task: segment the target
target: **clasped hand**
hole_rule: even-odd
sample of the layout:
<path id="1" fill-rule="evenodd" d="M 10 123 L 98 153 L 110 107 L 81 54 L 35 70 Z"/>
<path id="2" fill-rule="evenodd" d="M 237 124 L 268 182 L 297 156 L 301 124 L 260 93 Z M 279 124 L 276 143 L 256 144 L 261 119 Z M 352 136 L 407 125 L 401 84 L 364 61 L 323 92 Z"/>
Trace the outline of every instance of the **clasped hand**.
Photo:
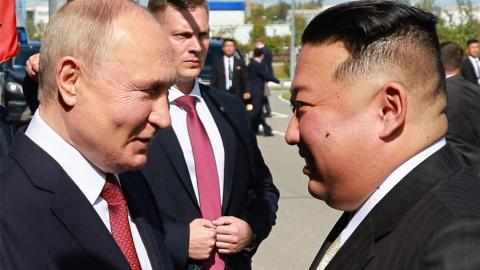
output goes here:
<path id="1" fill-rule="evenodd" d="M 204 260 L 208 258 L 215 247 L 220 254 L 234 254 L 240 252 L 252 242 L 253 234 L 252 230 L 249 224 L 243 220 L 232 216 L 224 216 L 212 221 L 205 219 L 196 219 L 191 222 L 190 225 L 189 257 L 196 260 Z"/>

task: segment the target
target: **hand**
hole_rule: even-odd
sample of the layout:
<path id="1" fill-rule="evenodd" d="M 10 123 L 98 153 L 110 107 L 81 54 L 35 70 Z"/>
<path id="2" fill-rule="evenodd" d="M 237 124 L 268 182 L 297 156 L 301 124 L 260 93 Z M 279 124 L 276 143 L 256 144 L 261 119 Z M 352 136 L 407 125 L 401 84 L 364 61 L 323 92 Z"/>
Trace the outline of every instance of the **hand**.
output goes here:
<path id="1" fill-rule="evenodd" d="M 29 58 L 26 63 L 26 71 L 29 77 L 36 81 L 38 80 L 39 64 L 39 55 L 38 53 L 29 57 Z"/>
<path id="2" fill-rule="evenodd" d="M 243 99 L 246 100 L 250 99 L 251 97 L 251 93 L 249 92 L 244 92 L 243 95 Z"/>
<path id="3" fill-rule="evenodd" d="M 199 218 L 192 221 L 189 226 L 190 230 L 189 247 L 189 258 L 197 260 L 204 260 L 208 258 L 213 250 L 215 245 L 216 237 L 216 231 L 214 226 L 210 220 L 204 219 Z"/>
<path id="4" fill-rule="evenodd" d="M 216 233 L 217 231 L 216 239 L 216 246 L 220 254 L 232 254 L 237 253 L 241 251 L 251 243 L 253 239 L 253 232 L 249 224 L 243 220 L 232 216 L 225 216 L 217 219 L 212 222 L 216 227 Z"/>
<path id="5" fill-rule="evenodd" d="M 285 84 L 284 80 L 280 80 L 280 83 L 279 83 L 283 88 L 285 85 Z"/>

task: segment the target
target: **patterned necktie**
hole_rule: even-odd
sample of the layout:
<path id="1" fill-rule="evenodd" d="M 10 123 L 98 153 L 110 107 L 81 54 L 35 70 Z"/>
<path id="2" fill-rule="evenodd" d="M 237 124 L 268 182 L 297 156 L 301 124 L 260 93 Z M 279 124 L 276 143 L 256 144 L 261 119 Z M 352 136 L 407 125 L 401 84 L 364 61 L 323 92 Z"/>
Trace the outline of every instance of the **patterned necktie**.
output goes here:
<path id="1" fill-rule="evenodd" d="M 203 218 L 210 220 L 214 220 L 221 216 L 221 207 L 219 183 L 215 157 L 211 143 L 204 127 L 196 111 L 196 97 L 192 96 L 183 96 L 175 100 L 176 104 L 182 107 L 187 113 L 187 127 L 192 148 L 195 166 L 199 196 L 200 206 Z M 204 263 L 204 269 L 220 270 L 224 270 L 225 266 L 224 262 L 220 257 L 218 252 L 214 252 Z"/>
<path id="2" fill-rule="evenodd" d="M 320 262 L 317 268 L 317 270 L 324 270 L 333 258 L 340 248 L 340 234 L 330 246 L 325 253 Z"/>
<path id="3" fill-rule="evenodd" d="M 137 255 L 132 236 L 128 219 L 128 210 L 126 201 L 122 191 L 113 174 L 107 174 L 106 181 L 103 189 L 101 195 L 107 202 L 108 204 L 109 213 L 112 236 L 121 250 L 132 270 L 141 270 L 140 262 Z"/>

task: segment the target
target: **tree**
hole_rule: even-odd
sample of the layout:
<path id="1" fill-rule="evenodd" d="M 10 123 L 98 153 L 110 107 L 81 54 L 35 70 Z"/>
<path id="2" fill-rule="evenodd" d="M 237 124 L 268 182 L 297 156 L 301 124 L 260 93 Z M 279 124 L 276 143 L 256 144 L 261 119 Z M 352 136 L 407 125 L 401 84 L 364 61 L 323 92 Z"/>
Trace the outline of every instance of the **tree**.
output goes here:
<path id="1" fill-rule="evenodd" d="M 465 45 L 468 39 L 477 37 L 480 33 L 480 22 L 474 15 L 476 11 L 472 4 L 471 0 L 457 0 L 457 5 L 458 13 L 455 17 L 453 13 L 445 12 L 447 19 L 440 20 L 437 26 L 438 35 L 441 42 L 448 41 L 452 41 L 457 43 L 461 45 Z"/>

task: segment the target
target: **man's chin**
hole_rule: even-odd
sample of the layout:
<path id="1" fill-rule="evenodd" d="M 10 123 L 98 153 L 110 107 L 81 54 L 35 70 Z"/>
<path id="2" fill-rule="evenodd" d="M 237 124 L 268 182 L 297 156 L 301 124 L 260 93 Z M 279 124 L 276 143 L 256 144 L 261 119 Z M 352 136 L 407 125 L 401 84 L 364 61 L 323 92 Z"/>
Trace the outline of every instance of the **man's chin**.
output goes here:
<path id="1" fill-rule="evenodd" d="M 325 186 L 318 180 L 317 180 L 310 178 L 310 179 L 308 183 L 308 190 L 312 197 L 316 198 L 317 199 L 325 201 L 326 199 L 326 193 Z"/>

